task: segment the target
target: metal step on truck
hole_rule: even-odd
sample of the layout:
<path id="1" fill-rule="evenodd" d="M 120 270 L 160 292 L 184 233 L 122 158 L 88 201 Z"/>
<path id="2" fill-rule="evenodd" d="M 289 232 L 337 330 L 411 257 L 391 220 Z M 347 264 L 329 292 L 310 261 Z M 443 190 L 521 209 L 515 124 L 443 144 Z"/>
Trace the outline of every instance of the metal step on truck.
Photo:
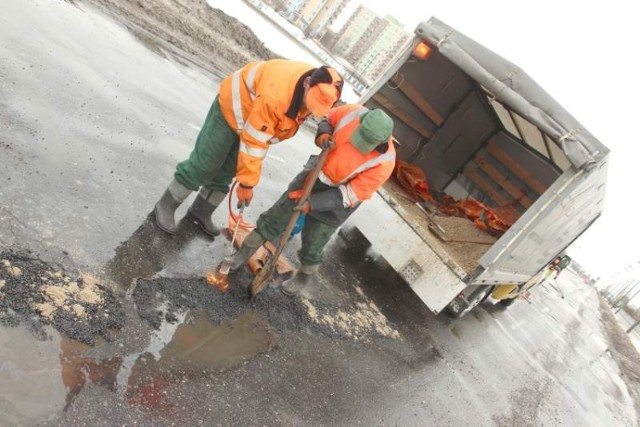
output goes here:
<path id="1" fill-rule="evenodd" d="M 502 235 L 490 235 L 476 227 L 470 219 L 443 215 L 415 198 L 392 177 L 371 200 L 361 206 L 339 233 L 348 242 L 355 242 L 354 237 L 365 237 L 372 249 L 394 268 L 432 312 L 437 314 L 446 309 L 454 316 L 461 317 L 491 295 L 505 305 L 541 281 L 549 264 L 589 227 L 602 213 L 609 150 L 601 143 L 521 69 L 435 18 L 417 25 L 413 42 L 397 55 L 385 72 L 362 97 L 360 102 L 370 108 L 382 108 L 395 120 L 394 137 L 398 142 L 398 159 L 423 170 L 431 191 L 458 200 L 476 200 L 489 209 L 509 208 L 515 218 Z"/>

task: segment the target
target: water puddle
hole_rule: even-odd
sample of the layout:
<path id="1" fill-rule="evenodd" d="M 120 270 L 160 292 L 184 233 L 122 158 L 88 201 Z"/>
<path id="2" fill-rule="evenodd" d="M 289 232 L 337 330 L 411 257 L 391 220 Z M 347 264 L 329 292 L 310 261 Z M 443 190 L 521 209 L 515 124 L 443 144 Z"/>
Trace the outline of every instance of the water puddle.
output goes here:
<path id="1" fill-rule="evenodd" d="M 60 360 L 59 356 L 61 341 L 59 336 L 54 331 L 52 340 L 40 341 L 35 339 L 32 333 L 24 325 L 10 328 L 0 327 L 0 425 L 33 425 L 38 422 L 47 421 L 53 418 L 55 414 L 63 409 L 65 402 L 66 391 L 60 372 Z"/>
<path id="2" fill-rule="evenodd" d="M 172 386 L 181 384 L 193 378 L 199 378 L 232 368 L 270 349 L 277 338 L 267 323 L 256 312 L 247 312 L 228 322 L 218 325 L 211 323 L 204 309 L 194 316 L 179 314 L 177 323 L 163 322 L 160 328 L 152 334 L 149 345 L 141 352 L 128 355 L 123 362 L 118 374 L 118 390 L 130 405 L 135 406 L 151 414 L 171 417 Z"/>
<path id="3" fill-rule="evenodd" d="M 95 400 L 106 390 L 113 395 L 113 401 L 123 401 L 142 410 L 150 416 L 171 417 L 172 387 L 181 385 L 190 379 L 210 375 L 227 370 L 269 350 L 278 337 L 256 312 L 247 312 L 219 326 L 211 323 L 205 310 L 178 314 L 175 323 L 163 322 L 161 329 L 152 332 L 146 345 L 138 351 L 122 354 L 117 343 L 106 345 L 102 340 L 93 347 L 58 334 L 50 327 L 51 340 L 39 341 L 24 327 L 0 328 L 0 419 L 11 424 L 33 424 L 55 420 L 72 406 L 83 392 L 82 405 Z M 97 358 L 96 353 L 104 353 Z"/>
<path id="4" fill-rule="evenodd" d="M 198 231 L 191 221 L 186 220 L 180 221 L 176 235 L 170 235 L 160 230 L 155 224 L 155 217 L 152 212 L 132 234 L 115 249 L 114 255 L 105 265 L 105 271 L 108 277 L 124 288 L 129 288 L 136 278 L 150 278 L 162 270 L 166 264 L 184 250 L 191 241 L 199 236 Z"/>
<path id="5" fill-rule="evenodd" d="M 246 312 L 227 323 L 215 325 L 210 322 L 206 311 L 202 310 L 194 318 L 177 325 L 170 342 L 159 352 L 159 357 L 147 352 L 147 364 L 153 365 L 155 370 L 183 375 L 198 374 L 220 371 L 231 368 L 256 355 L 268 351 L 277 338 L 268 325 L 256 312 Z M 148 361 L 153 358 L 153 362 Z"/>

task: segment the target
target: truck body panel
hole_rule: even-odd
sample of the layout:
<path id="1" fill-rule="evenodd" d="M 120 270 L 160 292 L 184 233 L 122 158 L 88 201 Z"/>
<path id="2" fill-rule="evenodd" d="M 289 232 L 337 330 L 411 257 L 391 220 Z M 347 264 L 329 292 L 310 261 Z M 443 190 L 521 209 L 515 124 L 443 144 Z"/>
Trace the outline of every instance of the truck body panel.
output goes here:
<path id="1" fill-rule="evenodd" d="M 605 183 L 607 163 L 603 161 L 598 167 L 588 172 L 571 170 L 562 175 L 502 237 L 479 261 L 485 270 L 472 281 L 477 284 L 522 283 L 538 272 L 542 266 L 547 264 L 568 246 L 592 224 L 602 211 L 603 195 L 599 190 Z"/>
<path id="2" fill-rule="evenodd" d="M 437 315 L 457 295 L 467 287 L 460 278 L 465 274 L 449 257 L 446 253 L 438 252 L 424 242 L 420 235 L 410 226 L 422 223 L 417 221 L 413 223 L 406 221 L 407 213 L 398 207 L 399 211 L 388 209 L 388 203 L 380 194 L 376 194 L 372 199 L 362 205 L 352 216 L 349 221 L 350 224 L 357 224 L 357 228 L 363 233 L 374 248 L 382 254 L 391 267 L 400 274 L 422 301 Z M 379 250 L 386 247 L 391 250 Z"/>

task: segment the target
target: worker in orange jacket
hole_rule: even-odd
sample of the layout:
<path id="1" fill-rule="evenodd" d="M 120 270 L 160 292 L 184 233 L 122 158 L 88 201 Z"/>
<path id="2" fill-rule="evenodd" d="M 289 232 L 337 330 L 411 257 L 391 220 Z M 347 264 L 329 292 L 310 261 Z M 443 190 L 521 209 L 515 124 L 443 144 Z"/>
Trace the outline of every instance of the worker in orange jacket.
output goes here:
<path id="1" fill-rule="evenodd" d="M 259 217 L 256 229 L 247 236 L 241 248 L 234 256 L 231 269 L 237 271 L 266 240 L 275 241 L 284 231 L 294 208 L 306 214 L 302 236 L 302 245 L 298 255 L 301 267 L 292 278 L 283 283 L 282 290 L 287 295 L 296 295 L 315 275 L 323 259 L 323 249 L 332 235 L 361 204 L 375 193 L 392 174 L 395 164 L 396 153 L 392 140 L 393 120 L 381 109 L 370 110 L 360 105 L 351 104 L 332 109 L 319 124 L 315 141 L 320 148 L 330 150 L 309 198 L 302 206 L 296 208 L 297 200 L 302 196 L 304 182 L 309 172 L 314 167 L 317 156 L 313 156 L 302 171 L 290 184 L 287 190 L 273 206 Z"/>
<path id="2" fill-rule="evenodd" d="M 302 62 L 286 60 L 272 60 L 250 63 L 224 79 L 197 138 L 195 146 L 188 159 L 178 164 L 172 181 L 154 209 L 157 226 L 168 233 L 175 233 L 175 210 L 194 191 L 201 190 L 187 213 L 210 235 L 218 235 L 220 231 L 211 221 L 211 215 L 228 193 L 231 182 L 235 176 L 239 184 L 237 189 L 238 205 L 248 206 L 253 196 L 253 188 L 258 184 L 263 160 L 266 156 L 269 146 L 294 136 L 305 119 L 311 115 L 322 118 L 340 98 L 343 82 L 341 76 L 332 68 L 324 66 L 317 68 Z"/>

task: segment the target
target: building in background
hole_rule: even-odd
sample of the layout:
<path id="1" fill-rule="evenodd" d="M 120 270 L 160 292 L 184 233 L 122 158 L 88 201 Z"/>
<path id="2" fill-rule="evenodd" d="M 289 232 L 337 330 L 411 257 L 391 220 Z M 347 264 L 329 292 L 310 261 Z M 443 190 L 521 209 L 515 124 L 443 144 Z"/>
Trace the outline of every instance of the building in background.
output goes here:
<path id="1" fill-rule="evenodd" d="M 400 22 L 391 16 L 380 18 L 375 13 L 365 6 L 360 5 L 354 12 L 342 29 L 338 33 L 337 37 L 331 40 L 331 46 L 326 45 L 333 53 L 343 58 L 366 80 L 370 82 L 374 80 L 383 72 L 387 65 L 399 51 L 411 38 Z"/>
<path id="2" fill-rule="evenodd" d="M 346 58 L 348 54 L 360 40 L 370 37 L 374 34 L 376 20 L 379 20 L 375 13 L 365 6 L 360 5 L 351 16 L 346 23 L 338 32 L 333 48 L 333 52 L 338 55 Z"/>
<path id="3" fill-rule="evenodd" d="M 305 35 L 310 38 L 319 39 L 327 32 L 330 26 L 342 12 L 349 2 L 351 0 L 325 0 L 321 8 L 317 12 L 304 31 Z"/>
<path id="4" fill-rule="evenodd" d="M 360 54 L 350 62 L 359 73 L 367 80 L 372 81 L 378 78 L 387 67 L 390 62 L 400 51 L 403 46 L 409 42 L 412 38 L 405 30 L 403 25 L 394 18 L 390 16 L 386 16 L 379 25 L 380 31 L 376 33 L 372 43 L 364 53 Z"/>
<path id="5" fill-rule="evenodd" d="M 260 10 L 267 7 L 273 10 L 303 33 L 295 36 L 303 44 L 309 42 L 313 44 L 310 49 L 326 63 L 337 66 L 342 70 L 346 80 L 353 85 L 355 92 L 360 93 L 383 73 L 387 66 L 411 38 L 399 21 L 391 16 L 381 17 L 366 6 L 360 4 L 337 32 L 330 28 L 332 24 L 344 10 L 351 0 L 244 0 Z M 287 25 L 280 24 L 283 29 Z"/>
<path id="6" fill-rule="evenodd" d="M 329 27 L 346 7 L 350 0 L 268 0 L 267 4 L 275 9 L 290 22 L 303 31 L 307 38 L 320 39 L 327 31 Z"/>
<path id="7" fill-rule="evenodd" d="M 282 12 L 282 11 L 286 10 L 287 4 L 288 2 L 285 0 L 263 0 L 262 2 L 266 5 L 278 12 Z"/>

